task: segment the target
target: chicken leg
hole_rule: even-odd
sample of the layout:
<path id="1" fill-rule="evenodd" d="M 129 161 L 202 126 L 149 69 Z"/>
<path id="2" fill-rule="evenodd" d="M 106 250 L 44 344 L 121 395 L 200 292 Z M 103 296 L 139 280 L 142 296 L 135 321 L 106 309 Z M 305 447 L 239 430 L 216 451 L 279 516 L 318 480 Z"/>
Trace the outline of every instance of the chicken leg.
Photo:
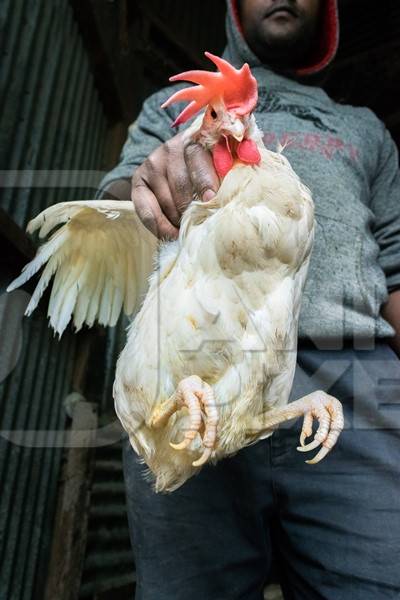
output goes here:
<path id="1" fill-rule="evenodd" d="M 342 406 L 338 400 L 322 391 L 316 391 L 279 409 L 272 409 L 252 418 L 248 427 L 249 434 L 259 436 L 276 428 L 279 424 L 300 416 L 304 417 L 300 440 L 300 445 L 296 449 L 302 452 L 306 452 L 322 446 L 314 458 L 305 462 L 309 464 L 315 464 L 324 458 L 330 451 L 336 443 L 344 425 L 344 420 Z M 318 419 L 319 425 L 312 442 L 305 444 L 306 439 L 312 435 L 313 418 Z"/>
<path id="2" fill-rule="evenodd" d="M 197 434 L 204 430 L 202 442 L 205 449 L 201 457 L 192 464 L 196 467 L 201 466 L 207 462 L 211 455 L 216 442 L 216 436 L 218 420 L 218 412 L 216 406 L 212 388 L 198 376 L 194 375 L 180 381 L 174 394 L 169 398 L 155 407 L 148 422 L 149 426 L 157 429 L 165 426 L 171 416 L 177 411 L 186 406 L 189 412 L 189 416 L 190 422 L 189 427 L 185 432 L 183 441 L 177 444 L 170 443 L 171 447 L 177 450 L 182 450 L 187 448 L 191 443 Z M 203 428 L 203 421 L 202 408 L 205 414 L 205 425 Z"/>

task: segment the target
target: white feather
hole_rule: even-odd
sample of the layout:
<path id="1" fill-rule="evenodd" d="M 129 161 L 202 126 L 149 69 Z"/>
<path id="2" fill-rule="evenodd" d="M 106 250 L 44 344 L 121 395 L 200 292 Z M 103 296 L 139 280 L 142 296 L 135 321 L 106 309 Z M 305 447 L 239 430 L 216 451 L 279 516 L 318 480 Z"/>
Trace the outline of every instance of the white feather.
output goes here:
<path id="1" fill-rule="evenodd" d="M 9 285 L 8 292 L 21 286 L 46 265 L 25 314 L 31 314 L 55 273 L 48 312 L 51 326 L 61 335 L 72 318 L 78 330 L 86 323 L 90 326 L 97 320 L 104 325 L 115 325 L 123 307 L 129 316 L 139 303 L 138 291 L 143 292 L 147 286 L 147 281 L 153 267 L 153 258 L 157 245 L 157 239 L 144 228 L 137 216 L 131 202 L 107 201 L 78 201 L 54 205 L 42 212 L 29 223 L 27 229 L 30 234 L 39 231 L 39 237 L 43 238 L 57 228 L 49 240 L 40 247 L 35 258 L 26 266 L 20 276 Z"/>

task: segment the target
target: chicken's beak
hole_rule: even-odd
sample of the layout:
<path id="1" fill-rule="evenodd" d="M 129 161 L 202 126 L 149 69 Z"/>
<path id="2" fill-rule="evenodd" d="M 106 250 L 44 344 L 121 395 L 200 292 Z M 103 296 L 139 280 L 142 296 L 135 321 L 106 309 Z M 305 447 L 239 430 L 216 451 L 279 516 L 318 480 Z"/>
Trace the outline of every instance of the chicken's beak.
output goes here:
<path id="1" fill-rule="evenodd" d="M 240 120 L 236 120 L 231 129 L 230 134 L 236 141 L 241 142 L 243 139 L 245 131 L 245 128 L 243 124 Z"/>
<path id="2" fill-rule="evenodd" d="M 238 142 L 241 142 L 243 140 L 244 134 L 242 133 L 240 134 L 235 134 L 231 136 Z"/>
<path id="3" fill-rule="evenodd" d="M 242 142 L 245 132 L 245 126 L 241 119 L 235 117 L 231 117 L 228 122 L 226 122 L 223 132 L 225 136 L 234 138 L 238 142 Z"/>

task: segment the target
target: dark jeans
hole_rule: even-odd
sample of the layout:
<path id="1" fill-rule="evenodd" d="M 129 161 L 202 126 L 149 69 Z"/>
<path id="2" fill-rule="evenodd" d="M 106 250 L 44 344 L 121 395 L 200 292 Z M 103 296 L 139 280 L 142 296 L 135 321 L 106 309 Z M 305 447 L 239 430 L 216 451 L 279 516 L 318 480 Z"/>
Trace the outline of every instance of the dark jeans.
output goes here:
<path id="1" fill-rule="evenodd" d="M 276 563 L 285 599 L 375 600 L 400 598 L 400 361 L 385 343 L 377 343 L 375 350 L 320 351 L 312 347 L 300 348 L 292 400 L 318 389 L 324 389 L 341 400 L 345 411 L 345 429 L 332 453 L 318 465 L 307 465 L 304 461 L 308 456 L 297 451 L 301 419 L 282 427 L 270 437 L 240 451 L 236 456 L 222 461 L 216 466 L 208 466 L 172 494 L 156 495 L 143 477 L 143 467 L 128 444 L 125 449 L 124 463 L 130 525 L 137 570 L 137 600 L 261 600 L 263 587 L 271 576 L 271 564 Z"/>

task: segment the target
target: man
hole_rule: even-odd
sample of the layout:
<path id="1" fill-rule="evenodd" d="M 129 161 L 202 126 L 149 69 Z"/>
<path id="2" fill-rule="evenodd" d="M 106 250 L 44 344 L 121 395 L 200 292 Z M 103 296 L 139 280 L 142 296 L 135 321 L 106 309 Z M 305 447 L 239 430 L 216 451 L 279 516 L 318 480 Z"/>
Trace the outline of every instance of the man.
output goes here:
<path id="1" fill-rule="evenodd" d="M 301 600 L 325 599 L 334 600 L 400 598 L 400 578 L 397 565 L 400 554 L 400 413 L 396 402 L 400 385 L 400 363 L 385 338 L 400 350 L 400 179 L 395 145 L 381 122 L 367 109 L 336 104 L 320 88 L 309 84 L 333 59 L 339 38 L 336 0 L 242 0 L 239 5 L 233 0 L 228 2 L 226 58 L 239 68 L 247 60 L 258 80 L 260 100 L 256 112 L 257 124 L 265 131 L 265 144 L 273 150 L 280 143 L 298 175 L 312 190 L 316 207 L 317 232 L 300 318 L 298 366 L 293 389 L 293 399 L 320 388 L 342 400 L 347 425 L 330 457 L 311 468 L 296 451 L 300 422 L 285 428 L 213 467 L 209 466 L 171 495 L 155 495 L 133 450 L 126 446 L 125 469 L 130 524 L 137 569 L 137 599 L 142 600 L 178 600 L 189 597 L 201 600 L 259 600 L 270 574 L 272 559 L 276 558 L 285 599 Z M 181 134 L 175 135 L 169 126 L 181 107 L 161 111 L 160 104 L 172 93 L 170 87 L 147 99 L 137 122 L 131 127 L 119 166 L 104 179 L 101 194 L 123 198 L 131 197 L 143 222 L 159 237 L 177 237 L 180 216 L 195 192 L 206 201 L 216 192 L 220 183 L 207 153 L 193 143 L 183 149 Z"/>

